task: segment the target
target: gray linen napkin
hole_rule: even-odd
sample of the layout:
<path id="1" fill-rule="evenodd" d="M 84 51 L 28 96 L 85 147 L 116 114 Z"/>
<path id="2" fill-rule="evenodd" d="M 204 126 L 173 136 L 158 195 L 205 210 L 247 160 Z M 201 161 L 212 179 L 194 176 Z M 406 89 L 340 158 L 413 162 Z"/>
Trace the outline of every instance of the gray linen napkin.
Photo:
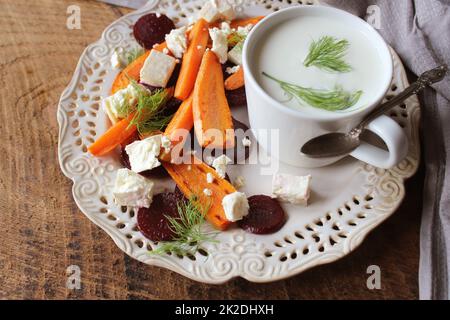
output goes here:
<path id="1" fill-rule="evenodd" d="M 433 89 L 427 89 L 420 97 L 422 108 L 422 138 L 424 146 L 423 150 L 426 169 L 426 175 L 424 193 L 420 245 L 419 290 L 421 299 L 450 299 L 450 162 L 446 162 L 450 157 L 450 77 L 448 76 L 440 83 L 435 85 Z M 379 31 L 390 45 L 398 52 L 406 66 L 417 75 L 428 69 L 435 67 L 443 63 L 450 64 L 450 0 L 443 0 L 321 0 L 321 2 L 349 11 L 361 17 L 373 15 L 373 11 L 367 8 L 372 5 L 379 7 L 380 17 Z"/>

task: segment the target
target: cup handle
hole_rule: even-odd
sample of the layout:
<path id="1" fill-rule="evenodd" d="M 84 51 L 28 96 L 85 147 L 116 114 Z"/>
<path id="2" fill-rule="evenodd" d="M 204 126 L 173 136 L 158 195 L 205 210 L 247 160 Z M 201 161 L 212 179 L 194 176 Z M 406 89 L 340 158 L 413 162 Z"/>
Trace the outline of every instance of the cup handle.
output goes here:
<path id="1" fill-rule="evenodd" d="M 405 158 L 408 152 L 408 139 L 402 128 L 393 120 L 387 116 L 382 115 L 369 123 L 366 128 L 380 137 L 385 143 L 387 147 L 387 151 L 363 141 L 360 146 L 353 151 L 350 155 L 364 162 L 380 168 L 388 169 L 396 165 Z"/>

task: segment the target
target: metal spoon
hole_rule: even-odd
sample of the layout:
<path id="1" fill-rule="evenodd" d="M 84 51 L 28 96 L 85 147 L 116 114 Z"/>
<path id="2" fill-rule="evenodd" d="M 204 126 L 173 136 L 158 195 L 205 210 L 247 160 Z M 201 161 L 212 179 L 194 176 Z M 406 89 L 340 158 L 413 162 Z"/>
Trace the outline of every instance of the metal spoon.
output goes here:
<path id="1" fill-rule="evenodd" d="M 418 78 L 418 80 L 392 99 L 382 104 L 371 113 L 366 116 L 360 124 L 347 133 L 334 132 L 315 137 L 304 144 L 301 149 L 302 153 L 312 158 L 336 157 L 350 153 L 359 146 L 361 142 L 359 138 L 363 130 L 370 122 L 405 100 L 412 95 L 415 94 L 434 83 L 441 81 L 445 77 L 447 70 L 447 65 L 443 65 L 425 72 Z"/>

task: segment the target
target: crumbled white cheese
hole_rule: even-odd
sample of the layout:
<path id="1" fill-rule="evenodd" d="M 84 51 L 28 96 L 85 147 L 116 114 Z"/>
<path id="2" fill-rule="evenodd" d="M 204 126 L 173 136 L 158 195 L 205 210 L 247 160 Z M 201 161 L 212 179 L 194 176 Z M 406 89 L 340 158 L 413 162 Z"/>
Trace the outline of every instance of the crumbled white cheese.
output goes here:
<path id="1" fill-rule="evenodd" d="M 172 145 L 172 144 L 171 140 L 167 137 L 168 136 L 162 135 L 161 140 L 161 146 L 165 149 L 165 153 L 169 153 L 171 149 Z"/>
<path id="2" fill-rule="evenodd" d="M 310 194 L 310 189 L 311 175 L 303 176 L 297 176 L 286 174 L 275 174 L 273 178 L 272 187 L 272 192 L 274 196 L 283 201 L 288 202 L 295 204 L 307 205 Z"/>
<path id="3" fill-rule="evenodd" d="M 126 168 L 122 168 L 117 171 L 115 183 L 113 190 L 113 194 L 116 204 L 122 206 L 144 207 L 149 208 L 152 201 L 154 184 L 153 182 Z"/>
<path id="4" fill-rule="evenodd" d="M 242 188 L 245 184 L 245 178 L 242 176 L 238 176 L 233 182 L 233 186 L 237 189 L 238 189 Z"/>
<path id="5" fill-rule="evenodd" d="M 113 124 L 119 121 L 119 119 L 127 117 L 126 108 L 122 108 L 127 105 L 131 107 L 136 104 L 137 100 L 138 93 L 134 86 L 131 84 L 125 88 L 118 91 L 114 94 L 110 96 L 103 99 L 101 103 L 102 108 L 106 113 Z"/>
<path id="6" fill-rule="evenodd" d="M 228 157 L 226 155 L 222 155 L 212 161 L 212 166 L 216 171 L 218 175 L 222 178 L 225 178 L 226 174 L 226 169 L 228 164 L 232 163 L 232 160 Z"/>
<path id="7" fill-rule="evenodd" d="M 203 191 L 204 194 L 209 197 L 212 196 L 213 193 L 212 190 L 211 190 L 207 188 L 206 187 Z"/>
<path id="8" fill-rule="evenodd" d="M 206 176 L 206 179 L 207 183 L 211 184 L 212 183 L 214 182 L 214 178 L 213 174 L 212 174 L 208 172 Z"/>
<path id="9" fill-rule="evenodd" d="M 227 35 L 227 36 L 231 34 L 232 32 L 230 25 L 228 22 L 225 21 L 221 23 L 221 29 L 223 33 Z"/>
<path id="10" fill-rule="evenodd" d="M 115 49 L 110 61 L 113 68 L 120 69 L 126 66 L 126 60 L 124 56 L 124 49 L 120 47 Z"/>
<path id="11" fill-rule="evenodd" d="M 214 52 L 218 58 L 220 63 L 222 64 L 226 62 L 228 58 L 228 46 L 227 35 L 221 30 L 217 28 L 211 28 L 213 29 L 209 29 L 209 33 L 212 40 L 212 52 Z"/>
<path id="12" fill-rule="evenodd" d="M 176 65 L 176 59 L 168 55 L 163 53 L 156 50 L 151 50 L 150 54 L 145 61 L 143 66 L 140 72 L 140 80 L 144 83 L 152 86 L 159 87 L 166 87 Z"/>
<path id="13" fill-rule="evenodd" d="M 231 75 L 232 74 L 236 73 L 240 68 L 240 67 L 241 66 L 237 65 L 232 67 L 227 67 L 225 71 L 226 71 L 226 73 Z"/>
<path id="14" fill-rule="evenodd" d="M 253 24 L 249 24 L 245 26 L 244 27 L 240 26 L 237 28 L 236 32 L 240 35 L 244 37 L 246 37 L 249 33 L 253 27 Z"/>
<path id="15" fill-rule="evenodd" d="M 200 50 L 204 47 L 202 45 L 198 45 L 197 48 L 199 50 Z"/>
<path id="16" fill-rule="evenodd" d="M 156 17 L 159 18 L 161 17 L 161 13 L 160 12 L 156 12 Z"/>
<path id="17" fill-rule="evenodd" d="M 247 198 L 245 194 L 240 192 L 235 192 L 225 196 L 222 200 L 222 204 L 225 214 L 227 220 L 233 222 L 240 220 L 247 215 L 249 210 L 249 206 Z"/>
<path id="18" fill-rule="evenodd" d="M 138 140 L 126 146 L 125 150 L 128 155 L 132 171 L 139 173 L 140 172 L 152 169 L 161 165 L 158 159 L 160 153 L 161 145 L 161 139 L 162 135 L 155 135 L 147 138 L 143 140 Z"/>
<path id="19" fill-rule="evenodd" d="M 242 143 L 244 147 L 250 147 L 252 142 L 251 141 L 248 137 L 244 137 L 242 140 Z"/>
<path id="20" fill-rule="evenodd" d="M 187 27 L 185 26 L 180 28 L 171 30 L 169 34 L 165 36 L 166 43 L 168 48 L 176 58 L 181 58 L 186 50 L 188 45 L 188 40 L 186 34 Z"/>
<path id="21" fill-rule="evenodd" d="M 203 6 L 199 13 L 200 17 L 204 19 L 210 23 L 214 22 L 220 19 L 228 20 L 232 20 L 235 18 L 236 14 L 232 6 L 228 2 L 227 0 L 209 0 Z"/>

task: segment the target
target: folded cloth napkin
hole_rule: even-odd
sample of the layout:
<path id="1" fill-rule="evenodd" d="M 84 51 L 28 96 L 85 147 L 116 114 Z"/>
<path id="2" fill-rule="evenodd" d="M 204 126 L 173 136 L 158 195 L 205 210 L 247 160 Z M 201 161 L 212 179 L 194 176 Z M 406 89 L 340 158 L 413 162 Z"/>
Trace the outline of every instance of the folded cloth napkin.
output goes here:
<path id="1" fill-rule="evenodd" d="M 148 0 L 97 0 L 99 1 L 115 5 L 125 7 L 134 9 L 138 9 L 142 7 L 150 1 Z"/>
<path id="2" fill-rule="evenodd" d="M 446 161 L 450 158 L 450 78 L 448 75 L 443 81 L 437 84 L 431 89 L 427 89 L 420 95 L 422 118 L 422 136 L 426 175 L 423 199 L 423 206 L 420 243 L 419 288 L 420 299 L 450 299 L 450 162 Z M 417 75 L 427 70 L 444 63 L 450 64 L 450 0 L 398 0 L 394 1 L 384 0 L 321 0 L 321 2 L 349 11 L 361 17 L 370 16 L 372 21 L 379 19 L 377 26 L 384 39 L 398 52 L 406 66 Z"/>

